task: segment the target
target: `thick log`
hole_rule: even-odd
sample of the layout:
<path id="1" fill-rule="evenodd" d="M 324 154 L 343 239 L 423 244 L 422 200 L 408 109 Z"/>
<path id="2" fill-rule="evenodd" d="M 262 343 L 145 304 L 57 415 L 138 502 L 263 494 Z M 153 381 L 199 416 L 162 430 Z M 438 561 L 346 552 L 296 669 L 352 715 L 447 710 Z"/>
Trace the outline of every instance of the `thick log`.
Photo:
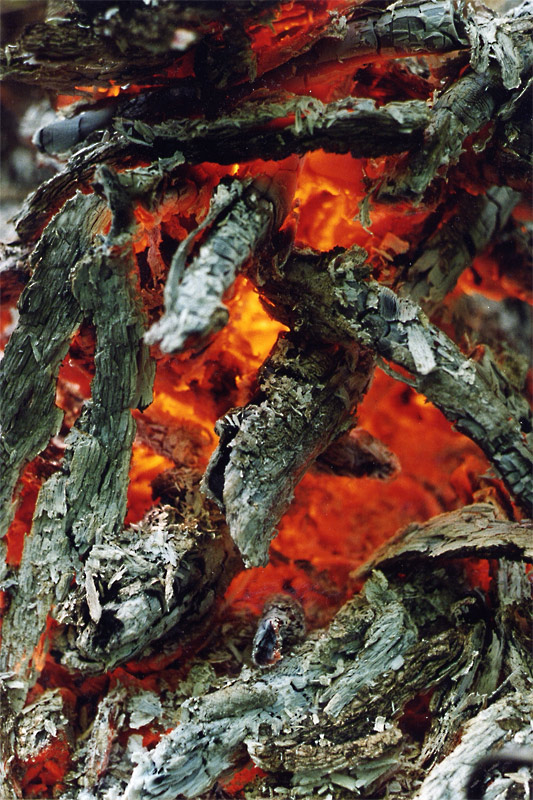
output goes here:
<path id="1" fill-rule="evenodd" d="M 232 411 L 216 424 L 215 430 L 220 437 L 220 442 L 209 463 L 203 482 L 207 496 L 219 505 L 225 516 L 232 536 L 246 565 L 265 565 L 268 560 L 268 549 L 276 525 L 292 500 L 294 488 L 314 460 L 345 427 L 349 427 L 356 406 L 366 390 L 372 375 L 374 361 L 371 354 L 363 348 L 320 347 L 318 339 L 306 341 L 296 337 L 281 336 L 258 376 L 260 393 L 249 405 Z"/>
<path id="2" fill-rule="evenodd" d="M 254 278 L 267 299 L 271 313 L 293 329 L 325 341 L 346 343 L 356 341 L 407 371 L 409 376 L 395 371 L 397 379 L 407 381 L 432 402 L 453 422 L 456 428 L 476 442 L 497 469 L 507 486 L 527 513 L 531 513 L 533 498 L 533 453 L 524 432 L 532 429 L 529 404 L 513 390 L 485 350 L 482 362 L 467 358 L 443 332 L 430 323 L 417 305 L 407 298 L 398 298 L 391 290 L 367 279 L 364 265 L 366 253 L 357 247 L 347 251 L 334 251 L 321 255 L 308 251 L 294 252 L 275 278 L 270 270 L 259 271 Z"/>

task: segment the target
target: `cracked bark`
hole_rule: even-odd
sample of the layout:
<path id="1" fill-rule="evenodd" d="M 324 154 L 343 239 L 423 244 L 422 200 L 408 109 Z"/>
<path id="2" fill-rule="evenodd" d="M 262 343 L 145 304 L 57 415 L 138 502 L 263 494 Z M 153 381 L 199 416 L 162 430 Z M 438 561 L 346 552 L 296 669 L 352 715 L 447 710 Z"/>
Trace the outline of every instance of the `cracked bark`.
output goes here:
<path id="1" fill-rule="evenodd" d="M 255 277 L 273 315 L 292 328 L 325 341 L 345 342 L 356 341 L 407 371 L 411 378 L 395 372 L 399 380 L 406 380 L 438 407 L 454 424 L 456 428 L 476 442 L 491 461 L 526 513 L 530 513 L 533 501 L 533 457 L 525 432 L 531 430 L 531 412 L 525 400 L 513 390 L 485 350 L 482 362 L 467 358 L 441 330 L 430 323 L 417 305 L 407 298 L 398 298 L 391 290 L 365 278 L 365 252 L 358 248 L 347 251 L 333 251 L 328 254 L 294 253 L 280 270 L 275 280 L 270 273 L 259 272 Z M 298 301 L 305 296 L 305 306 Z"/>
<path id="2" fill-rule="evenodd" d="M 265 565 L 268 560 L 268 548 L 276 525 L 292 500 L 294 488 L 314 460 L 345 428 L 353 424 L 352 418 L 357 404 L 368 387 L 373 372 L 374 358 L 365 348 L 354 346 L 350 348 L 321 346 L 317 340 L 306 341 L 293 336 L 281 336 L 259 374 L 259 396 L 244 408 L 233 410 L 216 424 L 215 430 L 220 437 L 220 442 L 208 465 L 203 482 L 205 493 L 223 510 L 232 536 L 246 565 Z"/>

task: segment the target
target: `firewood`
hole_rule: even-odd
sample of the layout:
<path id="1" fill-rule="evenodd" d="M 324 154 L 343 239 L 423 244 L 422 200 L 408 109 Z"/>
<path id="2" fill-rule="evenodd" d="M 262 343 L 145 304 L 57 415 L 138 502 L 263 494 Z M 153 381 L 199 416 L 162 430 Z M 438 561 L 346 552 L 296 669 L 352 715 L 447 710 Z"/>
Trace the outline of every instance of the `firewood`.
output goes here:
<path id="1" fill-rule="evenodd" d="M 484 644 L 498 628 L 483 609 L 471 614 L 472 599 L 466 596 L 459 580 L 441 572 L 395 583 L 376 571 L 366 586 L 365 596 L 349 602 L 339 613 L 328 629 L 315 633 L 267 671 L 245 667 L 239 678 L 215 691 L 183 703 L 180 725 L 141 757 L 123 796 L 129 800 L 154 797 L 169 800 L 177 795 L 192 798 L 206 790 L 220 774 L 239 763 L 245 746 L 255 763 L 276 774 L 288 788 L 287 797 L 311 796 L 326 782 L 336 798 L 340 787 L 368 792 L 402 771 L 400 755 L 404 747 L 397 723 L 404 706 L 420 689 L 440 685 L 440 702 L 457 708 L 470 695 L 480 709 L 487 696 L 475 692 L 493 692 L 501 664 L 501 654 L 485 661 Z M 494 702 L 479 719 L 494 718 L 507 700 L 509 711 L 523 728 L 519 700 L 511 685 L 503 700 Z M 497 728 L 491 741 L 513 740 L 513 733 Z M 447 735 L 439 744 L 440 753 L 446 748 Z M 461 773 L 462 786 L 467 781 L 467 770 Z"/>
<path id="2" fill-rule="evenodd" d="M 531 411 L 525 397 L 524 301 L 530 298 L 528 235 L 520 194 L 530 190 L 529 74 L 533 60 L 531 0 L 503 14 L 452 0 L 330 3 L 53 0 L 0 55 L 3 76 L 56 93 L 58 112 L 17 135 L 14 111 L 2 147 L 12 188 L 34 141 L 51 179 L 36 170 L 17 187 L 36 187 L 17 218 L 18 241 L 0 252 L 0 278 L 14 307 L 2 316 L 2 343 L 8 341 L 0 369 L 0 511 L 10 560 L 0 568 L 0 790 L 1 800 L 48 794 L 67 800 L 214 799 L 227 796 L 225 779 L 248 762 L 265 771 L 239 793 L 244 798 L 397 797 L 401 800 L 514 795 L 531 774 L 531 580 L 525 565 L 533 560 L 527 521 L 533 503 Z M 423 398 L 404 388 L 381 419 L 365 405 L 373 435 L 353 426 L 376 364 L 432 402 L 469 441 L 440 452 L 437 473 L 451 479 L 438 489 L 433 475 L 409 474 L 414 458 L 394 427 L 404 408 L 415 453 L 459 439 L 434 408 L 428 439 L 414 421 L 430 417 Z M 319 529 L 316 554 L 306 536 L 324 513 L 361 478 L 354 495 L 371 510 L 368 521 L 348 498 L 361 524 L 337 550 L 336 530 Z M 287 326 L 256 375 L 260 324 L 246 342 L 247 313 L 255 314 L 256 291 L 270 315 Z M 444 301 L 466 268 L 460 286 L 477 282 L 501 313 L 491 331 L 457 290 Z M 394 529 L 382 512 L 398 496 L 400 519 L 411 521 L 360 568 L 360 552 Z M 299 481 L 313 468 L 282 525 L 277 549 L 270 545 Z M 324 254 L 305 248 L 305 241 L 323 242 L 330 235 L 337 247 Z M 377 494 L 368 478 L 397 478 L 414 492 L 381 483 Z M 502 335 L 507 293 L 520 307 Z M 18 83 L 5 99 L 23 116 Z M 313 232 L 309 221 L 313 203 L 325 213 Z M 390 434 L 406 467 L 384 444 Z M 157 400 L 150 406 L 157 361 Z M 507 273 L 491 270 L 498 256 Z"/>
<path id="3" fill-rule="evenodd" d="M 150 344 L 158 343 L 163 352 L 179 352 L 190 339 L 202 340 L 221 329 L 227 322 L 229 313 L 222 302 L 222 296 L 233 284 L 238 272 L 256 252 L 267 236 L 282 220 L 289 204 L 275 203 L 276 193 L 269 192 L 268 185 L 262 189 L 259 181 L 243 183 L 236 180 L 227 185 L 223 183 L 219 184 L 211 201 L 209 212 L 200 225 L 181 243 L 173 257 L 165 287 L 165 315 L 145 334 L 145 341 Z M 186 260 L 194 244 L 196 252 L 187 266 Z M 209 230 L 202 242 L 198 243 L 199 234 L 205 229 Z"/>
<path id="4" fill-rule="evenodd" d="M 511 12 L 508 24 L 494 18 L 480 38 L 483 43 L 471 53 L 474 69 L 461 77 L 440 95 L 433 106 L 432 120 L 425 133 L 423 147 L 406 155 L 387 176 L 375 193 L 381 201 L 404 197 L 418 202 L 438 173 L 442 177 L 450 164 L 458 159 L 466 138 L 475 133 L 501 113 L 508 114 L 511 107 L 519 102 L 528 80 L 533 62 L 533 46 L 531 42 L 531 5 L 526 3 Z"/>
<path id="5" fill-rule="evenodd" d="M 216 149 L 218 163 L 231 165 L 243 159 L 281 160 L 295 153 L 302 154 L 310 150 L 323 148 L 330 152 L 351 152 L 358 157 L 400 152 L 418 140 L 429 119 L 429 113 L 425 103 L 416 100 L 387 104 L 378 108 L 372 100 L 352 98 L 325 104 L 315 98 L 283 96 L 276 102 L 269 96 L 242 104 L 231 114 L 223 114 L 211 121 L 190 119 L 170 119 L 156 125 L 124 119 L 115 121 L 118 132 L 109 141 L 88 146 L 74 154 L 63 171 L 44 184 L 27 200 L 16 226 L 18 235 L 25 240 L 34 238 L 46 220 L 73 192 L 77 183 L 90 181 L 97 165 L 104 162 L 115 166 L 130 165 L 133 158 L 150 160 L 172 158 L 191 164 L 209 160 Z M 275 120 L 295 116 L 294 123 L 281 128 L 272 126 Z"/>
<path id="6" fill-rule="evenodd" d="M 95 233 L 102 224 L 103 203 L 95 196 L 84 196 L 80 194 L 66 205 L 62 213 L 47 229 L 31 258 L 30 266 L 33 276 L 21 298 L 20 307 L 21 319 L 6 349 L 0 372 L 1 389 L 0 394 L 2 430 L 3 434 L 0 444 L 0 456 L 2 476 L 2 537 L 6 531 L 12 515 L 11 497 L 22 466 L 44 448 L 51 437 L 58 431 L 62 416 L 54 404 L 55 392 L 55 380 L 61 362 L 67 351 L 71 337 L 81 323 L 82 311 L 73 294 L 69 279 L 70 271 L 88 251 Z"/>
<path id="7" fill-rule="evenodd" d="M 265 565 L 268 560 L 268 548 L 276 525 L 292 499 L 294 488 L 319 453 L 347 426 L 357 404 L 368 387 L 374 364 L 372 355 L 364 348 L 320 347 L 318 338 L 310 343 L 297 337 L 281 336 L 258 376 L 260 394 L 245 408 L 233 410 L 218 422 L 215 429 L 220 437 L 220 442 L 208 465 L 203 482 L 207 496 L 223 510 L 232 536 L 246 565 Z"/>
<path id="8" fill-rule="evenodd" d="M 421 304 L 428 315 L 454 287 L 461 273 L 471 264 L 474 257 L 485 249 L 498 231 L 504 228 L 515 205 L 520 199 L 520 194 L 506 187 L 490 187 L 485 194 L 474 198 L 465 191 L 457 197 L 453 215 L 437 228 L 434 233 L 417 246 L 418 254 L 412 256 L 412 264 L 403 274 L 400 270 L 394 281 L 401 286 L 401 293 Z M 439 209 L 435 216 L 441 221 L 443 210 Z"/>
<path id="9" fill-rule="evenodd" d="M 384 571 L 401 569 L 417 562 L 444 558 L 465 557 L 470 553 L 480 558 L 496 558 L 515 559 L 529 562 L 533 561 L 533 544 L 531 540 L 531 530 L 529 522 L 516 523 L 506 520 L 498 519 L 494 507 L 487 504 L 470 505 L 455 511 L 434 517 L 426 524 L 414 524 L 401 531 L 382 548 L 376 552 L 372 559 L 360 569 L 360 575 L 369 575 L 373 569 L 379 569 Z"/>
<path id="10" fill-rule="evenodd" d="M 454 424 L 457 429 L 471 438 L 486 453 L 519 503 L 529 514 L 533 501 L 533 455 L 523 436 L 523 429 L 531 431 L 530 410 L 524 399 L 513 390 L 486 352 L 485 363 L 466 358 L 457 347 L 441 330 L 430 324 L 420 308 L 408 298 L 398 298 L 391 290 L 365 278 L 365 252 L 357 247 L 345 252 L 333 251 L 328 254 L 294 253 L 281 269 L 282 281 L 260 272 L 257 279 L 274 315 L 293 328 L 326 341 L 344 342 L 357 341 L 406 370 L 410 376 L 395 372 L 398 379 L 407 381 L 436 405 Z M 305 296 L 305 306 L 299 302 Z"/>
<path id="11" fill-rule="evenodd" d="M 204 507 L 197 497 L 188 513 L 195 509 L 194 522 L 184 519 L 184 511 L 171 506 L 162 506 L 148 513 L 140 524 L 125 529 L 122 536 L 110 537 L 92 547 L 84 563 L 84 581 L 80 578 L 77 590 L 71 592 L 56 610 L 55 616 L 65 627 L 55 646 L 61 654 L 61 662 L 85 673 L 101 673 L 147 652 L 149 646 L 169 632 L 184 645 L 187 631 L 194 630 L 197 637 L 202 630 L 201 622 L 242 564 L 222 520 Z"/>

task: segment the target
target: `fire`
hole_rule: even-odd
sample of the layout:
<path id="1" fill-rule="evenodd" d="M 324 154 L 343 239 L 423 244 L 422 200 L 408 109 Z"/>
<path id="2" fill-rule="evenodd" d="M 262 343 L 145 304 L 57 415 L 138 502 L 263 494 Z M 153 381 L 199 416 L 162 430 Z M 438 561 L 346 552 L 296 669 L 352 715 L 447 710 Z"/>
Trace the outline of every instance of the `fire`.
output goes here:
<path id="1" fill-rule="evenodd" d="M 385 486 L 372 478 L 353 479 L 310 470 L 295 490 L 295 499 L 279 525 L 268 566 L 241 571 L 228 587 L 218 614 L 257 613 L 273 592 L 292 592 L 303 604 L 310 629 L 324 625 L 359 587 L 356 570 L 401 527 L 483 498 L 510 504 L 500 482 L 489 475 L 490 466 L 478 447 L 458 432 L 425 398 L 379 369 L 359 410 L 357 424 L 388 446 L 400 460 L 402 472 Z M 170 260 L 178 244 L 206 217 L 212 192 L 223 177 L 269 176 L 278 195 L 290 205 L 286 229 L 292 229 L 297 245 L 322 251 L 356 245 L 366 248 L 373 271 L 385 283 L 394 276 L 394 258 L 407 252 L 416 241 L 430 212 L 421 207 L 364 207 L 370 185 L 384 174 L 385 159 L 368 160 L 316 151 L 280 162 L 253 162 L 224 166 L 208 163 L 188 168 L 178 190 L 169 193 L 156 209 L 137 204 L 134 210 L 137 228 L 132 245 L 139 271 L 138 286 L 149 324 L 161 313 L 163 285 Z M 158 475 L 176 466 L 203 472 L 217 443 L 213 425 L 231 408 L 245 405 L 255 393 L 257 372 L 285 327 L 269 317 L 254 286 L 240 276 L 226 299 L 231 318 L 224 329 L 200 348 L 172 357 L 153 351 L 157 362 L 153 401 L 144 411 L 133 411 L 139 429 L 131 457 L 126 525 L 138 522 L 159 499 L 151 486 Z M 95 336 L 90 326 L 81 326 L 59 371 L 56 403 L 66 416 L 47 467 L 42 464 L 47 452 L 29 464 L 22 475 L 16 514 L 8 533 L 8 565 L 18 566 L 43 478 L 59 467 L 64 439 L 91 393 Z M 313 2 L 285 2 L 268 25 L 253 25 L 248 30 L 260 77 L 282 62 L 285 51 L 306 51 L 320 32 L 331 23 L 332 12 L 341 13 L 355 4 L 346 0 L 317 0 Z M 94 701 L 112 681 L 158 690 L 165 679 L 170 686 L 182 676 L 187 654 L 178 645 L 173 653 L 159 654 L 127 664 L 101 679 L 80 683 L 72 689 L 73 702 Z M 25 771 L 21 789 L 28 798 L 58 793 L 70 764 L 70 743 L 60 734 L 32 760 L 18 766 Z M 479 290 L 497 300 L 509 295 L 532 300 L 523 283 L 501 273 L 497 258 L 488 253 L 463 274 L 451 299 Z M 354 85 L 354 65 L 321 67 L 320 79 L 314 80 L 312 68 L 305 76 L 284 76 L 283 89 L 305 92 L 328 101 Z M 57 626 L 51 617 L 33 656 L 36 668 L 43 673 L 30 699 L 46 686 L 68 681 L 47 652 Z M 74 87 L 75 94 L 57 97 L 58 109 L 88 97 L 95 101 L 141 92 L 143 86 Z M 406 729 L 428 724 L 430 695 L 423 695 L 407 707 L 403 723 Z M 161 81 L 193 75 L 193 57 L 188 53 L 164 71 Z M 247 767 L 222 786 L 232 795 L 263 772 Z M 377 60 L 371 77 L 379 100 L 389 99 L 383 65 Z M 469 565 L 473 585 L 488 588 L 490 568 L 486 561 Z M 156 743 L 162 733 L 147 727 L 141 730 L 145 747 Z M 11 310 L 3 309 L 1 331 L 6 340 L 12 323 Z M 519 222 L 526 212 L 518 209 L 514 215 Z"/>

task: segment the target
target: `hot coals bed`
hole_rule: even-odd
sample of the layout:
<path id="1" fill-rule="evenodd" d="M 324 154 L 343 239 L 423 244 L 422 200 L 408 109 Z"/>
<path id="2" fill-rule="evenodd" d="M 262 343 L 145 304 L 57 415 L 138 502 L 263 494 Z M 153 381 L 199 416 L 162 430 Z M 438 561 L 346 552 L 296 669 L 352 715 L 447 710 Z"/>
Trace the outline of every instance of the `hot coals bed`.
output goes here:
<path id="1" fill-rule="evenodd" d="M 1 685 L 2 792 L 7 796 L 91 800 L 200 798 L 526 798 L 530 793 L 533 704 L 531 654 L 531 470 L 529 210 L 531 133 L 528 82 L 533 58 L 532 7 L 526 3 L 503 12 L 441 1 L 368 4 L 343 0 L 304 2 L 69 2 L 7 4 L 3 14 L 12 37 L 2 56 L 6 126 L 2 166 L 9 202 L 20 207 L 15 233 L 2 252 L 1 490 L 3 539 Z M 21 187 L 34 187 L 22 206 Z"/>

